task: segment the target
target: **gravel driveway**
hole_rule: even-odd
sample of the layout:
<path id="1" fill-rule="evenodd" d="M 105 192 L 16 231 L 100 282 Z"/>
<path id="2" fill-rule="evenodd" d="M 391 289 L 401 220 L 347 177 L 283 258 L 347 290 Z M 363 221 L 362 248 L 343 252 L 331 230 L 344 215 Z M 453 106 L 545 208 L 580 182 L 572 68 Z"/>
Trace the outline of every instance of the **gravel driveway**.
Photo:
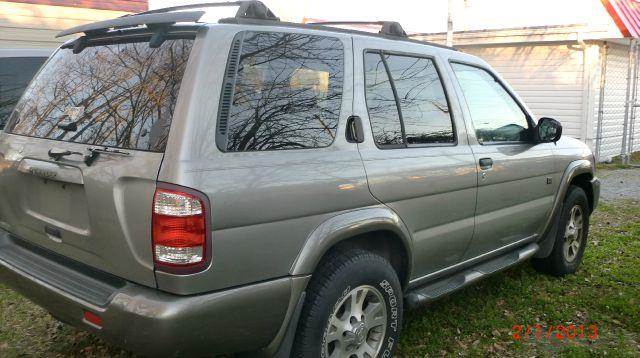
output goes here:
<path id="1" fill-rule="evenodd" d="M 597 173 L 602 182 L 601 189 L 601 200 L 609 201 L 619 199 L 628 199 L 640 201 L 640 168 L 633 168 L 635 169 L 602 170 Z"/>

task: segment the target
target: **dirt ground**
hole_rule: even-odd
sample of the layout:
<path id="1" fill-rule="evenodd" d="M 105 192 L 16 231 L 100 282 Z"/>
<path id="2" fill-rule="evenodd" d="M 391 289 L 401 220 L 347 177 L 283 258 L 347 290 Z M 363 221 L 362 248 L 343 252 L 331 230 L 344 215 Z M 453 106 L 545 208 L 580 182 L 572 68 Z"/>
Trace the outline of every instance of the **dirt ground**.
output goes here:
<path id="1" fill-rule="evenodd" d="M 637 201 L 640 201 L 640 168 L 634 168 L 632 169 L 608 170 L 602 170 L 597 173 L 602 182 L 601 191 L 601 200 L 610 201 L 620 199 L 625 199 Z"/>

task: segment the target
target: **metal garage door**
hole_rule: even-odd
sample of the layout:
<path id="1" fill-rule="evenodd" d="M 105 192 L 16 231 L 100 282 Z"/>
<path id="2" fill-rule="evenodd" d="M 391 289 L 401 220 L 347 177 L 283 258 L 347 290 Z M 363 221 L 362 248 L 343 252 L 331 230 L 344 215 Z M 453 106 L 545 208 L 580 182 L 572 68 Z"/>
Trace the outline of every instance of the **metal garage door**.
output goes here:
<path id="1" fill-rule="evenodd" d="M 600 161 L 608 160 L 615 156 L 620 155 L 623 135 L 623 128 L 625 116 L 625 106 L 627 91 L 628 64 L 629 60 L 628 47 L 623 45 L 609 44 L 606 55 L 606 65 L 602 120 L 602 127 L 599 132 L 600 143 L 598 147 L 598 157 Z"/>

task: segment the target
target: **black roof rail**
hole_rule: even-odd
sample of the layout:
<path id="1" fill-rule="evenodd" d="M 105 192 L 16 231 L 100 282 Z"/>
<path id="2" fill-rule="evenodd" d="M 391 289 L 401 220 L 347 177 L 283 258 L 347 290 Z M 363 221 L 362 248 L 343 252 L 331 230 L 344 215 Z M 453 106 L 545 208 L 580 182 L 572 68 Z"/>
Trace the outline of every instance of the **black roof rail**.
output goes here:
<path id="1" fill-rule="evenodd" d="M 257 0 L 243 0 L 239 1 L 215 2 L 208 2 L 182 5 L 156 9 L 147 11 L 132 15 L 124 15 L 127 16 L 134 16 L 144 14 L 156 14 L 182 10 L 216 7 L 223 7 L 238 6 L 239 8 L 235 16 L 237 18 L 241 18 L 278 21 L 280 20 L 265 4 Z"/>
<path id="2" fill-rule="evenodd" d="M 326 22 L 310 22 L 306 24 L 315 25 L 329 26 L 336 25 L 380 25 L 381 27 L 379 34 L 391 36 L 403 37 L 407 37 L 407 34 L 402 27 L 399 22 L 389 21 L 330 21 Z"/>
<path id="3" fill-rule="evenodd" d="M 93 35 L 105 33 L 111 29 L 117 29 L 140 26 L 142 25 L 158 27 L 167 26 L 180 22 L 196 22 L 206 13 L 203 11 L 178 11 L 211 7 L 218 7 L 239 6 L 238 10 L 235 16 L 236 19 L 267 20 L 276 21 L 281 20 L 275 14 L 260 1 L 254 0 L 222 2 L 213 2 L 169 7 L 152 10 L 134 14 L 128 14 L 118 18 L 81 25 L 59 32 L 55 37 L 60 37 L 83 32 L 87 35 Z"/>
<path id="4" fill-rule="evenodd" d="M 166 26 L 180 22 L 196 22 L 206 13 L 203 11 L 190 11 L 188 12 L 179 12 L 163 14 L 157 14 L 155 13 L 134 15 L 96 22 L 78 26 L 59 32 L 56 36 L 56 38 L 78 33 L 84 33 L 87 35 L 93 35 L 106 33 L 110 29 L 133 27 L 142 25 L 153 26 Z"/>

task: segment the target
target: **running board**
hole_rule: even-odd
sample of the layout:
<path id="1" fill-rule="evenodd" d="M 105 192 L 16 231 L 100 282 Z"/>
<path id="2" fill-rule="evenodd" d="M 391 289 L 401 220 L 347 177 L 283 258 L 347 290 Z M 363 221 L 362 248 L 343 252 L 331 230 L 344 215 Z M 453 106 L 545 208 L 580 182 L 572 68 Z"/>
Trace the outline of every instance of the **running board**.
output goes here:
<path id="1" fill-rule="evenodd" d="M 462 288 L 472 283 L 527 259 L 531 257 L 538 251 L 539 247 L 537 243 L 531 243 L 515 250 L 489 260 L 480 263 L 455 274 L 439 279 L 417 288 L 408 293 L 406 297 L 407 305 L 411 308 L 415 308 L 425 303 L 439 299 L 445 295 Z"/>

